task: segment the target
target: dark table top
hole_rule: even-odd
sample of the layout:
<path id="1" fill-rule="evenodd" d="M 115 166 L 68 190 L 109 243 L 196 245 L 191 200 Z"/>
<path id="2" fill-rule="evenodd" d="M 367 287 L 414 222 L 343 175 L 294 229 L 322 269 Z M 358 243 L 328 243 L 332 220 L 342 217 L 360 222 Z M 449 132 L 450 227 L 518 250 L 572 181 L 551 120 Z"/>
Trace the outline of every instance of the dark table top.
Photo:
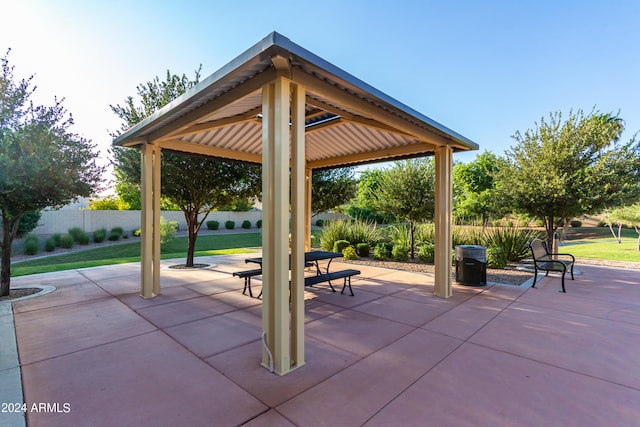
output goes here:
<path id="1" fill-rule="evenodd" d="M 343 257 L 343 254 L 339 252 L 323 251 L 311 251 L 309 252 L 305 252 L 305 262 L 315 262 L 323 260 L 328 260 L 336 258 Z M 246 263 L 252 262 L 253 263 L 262 264 L 262 258 L 261 257 L 257 258 L 249 258 L 245 259 Z"/>

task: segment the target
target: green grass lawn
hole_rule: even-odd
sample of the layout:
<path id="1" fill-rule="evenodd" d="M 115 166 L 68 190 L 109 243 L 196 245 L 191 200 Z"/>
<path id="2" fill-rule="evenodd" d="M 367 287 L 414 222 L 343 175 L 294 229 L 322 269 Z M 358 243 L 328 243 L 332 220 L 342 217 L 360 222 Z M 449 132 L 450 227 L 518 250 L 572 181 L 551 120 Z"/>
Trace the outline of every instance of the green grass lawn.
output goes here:
<path id="1" fill-rule="evenodd" d="M 31 260 L 12 263 L 12 277 L 34 274 L 123 263 L 140 262 L 140 242 L 135 242 L 109 246 Z M 251 252 L 250 248 L 260 247 L 262 243 L 260 233 L 239 233 L 237 234 L 210 234 L 198 236 L 195 249 L 195 256 L 207 256 L 227 254 L 247 253 Z M 186 258 L 187 246 L 187 237 L 178 237 L 161 246 L 161 259 Z"/>
<path id="2" fill-rule="evenodd" d="M 637 238 L 623 237 L 620 245 L 612 236 L 607 238 L 600 238 L 584 240 L 576 240 L 568 241 L 561 245 L 559 251 L 561 253 L 569 253 L 579 258 L 640 262 L 640 251 L 638 251 L 638 242 Z"/>
<path id="3" fill-rule="evenodd" d="M 60 255 L 13 263 L 12 268 L 12 277 L 106 265 L 127 263 L 140 261 L 140 242 L 134 242 L 102 247 Z M 577 228 L 568 230 L 568 239 L 560 248 L 560 252 L 570 253 L 579 258 L 585 258 L 640 262 L 640 253 L 637 249 L 637 235 L 633 229 L 623 230 L 623 237 L 621 245 L 612 237 L 608 228 Z M 210 256 L 227 254 L 250 253 L 250 248 L 261 247 L 261 233 L 239 233 L 237 234 L 207 234 L 199 236 L 196 243 L 195 256 Z M 161 246 L 161 259 L 186 258 L 187 244 L 187 237 L 177 237 L 168 243 Z"/>

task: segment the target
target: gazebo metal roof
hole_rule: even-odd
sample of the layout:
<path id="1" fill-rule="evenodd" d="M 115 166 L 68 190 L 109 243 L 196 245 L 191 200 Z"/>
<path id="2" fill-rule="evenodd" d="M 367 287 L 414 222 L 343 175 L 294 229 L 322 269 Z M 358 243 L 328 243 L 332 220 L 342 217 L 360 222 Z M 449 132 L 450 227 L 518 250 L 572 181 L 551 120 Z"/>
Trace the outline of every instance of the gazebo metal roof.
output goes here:
<path id="1" fill-rule="evenodd" d="M 307 168 L 314 169 L 433 154 L 436 147 L 448 145 L 455 151 L 477 150 L 479 145 L 383 93 L 294 43 L 280 34 L 273 32 L 188 92 L 115 139 L 114 145 L 133 146 L 145 143 L 158 143 L 165 148 L 257 163 L 262 162 L 262 85 L 273 79 L 280 59 L 285 74 L 306 86 L 305 128 Z"/>

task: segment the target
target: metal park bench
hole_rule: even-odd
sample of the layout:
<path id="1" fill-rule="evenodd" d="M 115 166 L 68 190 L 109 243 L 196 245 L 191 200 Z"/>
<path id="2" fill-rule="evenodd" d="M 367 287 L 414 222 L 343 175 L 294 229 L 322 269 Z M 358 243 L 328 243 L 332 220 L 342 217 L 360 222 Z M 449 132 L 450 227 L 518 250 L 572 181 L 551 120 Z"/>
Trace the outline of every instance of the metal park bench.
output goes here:
<path id="1" fill-rule="evenodd" d="M 535 272 L 534 275 L 534 279 L 532 287 L 535 288 L 538 270 L 545 271 L 547 276 L 550 271 L 562 272 L 562 277 L 561 281 L 562 285 L 562 292 L 566 292 L 564 280 L 566 272 L 570 271 L 572 280 L 574 280 L 573 268 L 575 263 L 575 257 L 570 254 L 562 254 L 558 253 L 552 254 L 548 249 L 547 244 L 539 239 L 534 239 L 530 242 L 529 247 L 532 252 Z"/>

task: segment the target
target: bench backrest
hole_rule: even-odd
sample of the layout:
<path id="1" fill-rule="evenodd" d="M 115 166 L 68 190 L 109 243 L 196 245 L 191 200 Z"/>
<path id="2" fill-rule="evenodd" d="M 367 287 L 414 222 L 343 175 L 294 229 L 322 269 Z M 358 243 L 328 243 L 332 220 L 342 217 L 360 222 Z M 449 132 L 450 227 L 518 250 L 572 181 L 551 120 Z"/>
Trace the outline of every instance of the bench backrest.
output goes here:
<path id="1" fill-rule="evenodd" d="M 545 243 L 539 239 L 533 239 L 529 245 L 532 251 L 532 254 L 535 261 L 546 260 L 550 260 L 551 258 L 550 254 L 549 254 Z"/>

